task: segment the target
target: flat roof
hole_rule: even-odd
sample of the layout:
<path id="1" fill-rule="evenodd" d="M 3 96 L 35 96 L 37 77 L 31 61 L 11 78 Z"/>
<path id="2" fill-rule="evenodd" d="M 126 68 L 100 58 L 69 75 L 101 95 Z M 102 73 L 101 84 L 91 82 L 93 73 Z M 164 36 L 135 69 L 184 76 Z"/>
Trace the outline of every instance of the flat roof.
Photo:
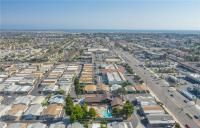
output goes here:
<path id="1" fill-rule="evenodd" d="M 143 110 L 165 110 L 159 105 L 150 105 L 148 106 L 142 106 Z"/>
<path id="2" fill-rule="evenodd" d="M 175 123 L 175 121 L 171 115 L 167 114 L 150 114 L 152 115 L 147 115 L 146 117 L 149 123 L 152 124 L 171 124 Z"/>

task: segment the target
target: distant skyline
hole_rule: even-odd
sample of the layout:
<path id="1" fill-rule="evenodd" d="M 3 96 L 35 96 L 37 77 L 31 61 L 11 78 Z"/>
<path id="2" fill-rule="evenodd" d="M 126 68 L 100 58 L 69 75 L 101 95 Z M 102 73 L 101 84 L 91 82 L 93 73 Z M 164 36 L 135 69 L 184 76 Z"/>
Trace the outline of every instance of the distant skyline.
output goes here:
<path id="1" fill-rule="evenodd" d="M 67 29 L 113 29 L 142 30 L 200 30 L 200 0 L 0 0 L 0 29 Z"/>

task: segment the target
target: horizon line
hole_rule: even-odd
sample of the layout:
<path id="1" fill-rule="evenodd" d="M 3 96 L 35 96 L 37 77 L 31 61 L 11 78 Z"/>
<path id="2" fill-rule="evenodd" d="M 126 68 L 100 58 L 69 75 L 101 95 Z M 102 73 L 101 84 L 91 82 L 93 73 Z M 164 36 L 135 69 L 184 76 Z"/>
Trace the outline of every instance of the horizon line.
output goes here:
<path id="1" fill-rule="evenodd" d="M 36 29 L 38 28 L 32 29 L 15 29 L 5 28 L 1 29 L 0 27 L 0 31 L 5 31 L 3 30 L 8 31 L 31 31 L 29 30 L 34 31 L 41 31 L 56 30 L 61 31 L 65 30 L 63 31 L 70 30 L 101 30 L 105 31 L 103 30 L 108 31 L 200 31 L 200 29 L 98 29 L 100 28 L 91 29 L 87 28 L 89 29 L 86 28 L 86 29 L 79 28 L 81 29 L 76 28 L 78 29 L 74 28 L 76 29 L 55 29 L 57 28 L 53 29 L 55 28 L 39 29 L 40 28 Z"/>

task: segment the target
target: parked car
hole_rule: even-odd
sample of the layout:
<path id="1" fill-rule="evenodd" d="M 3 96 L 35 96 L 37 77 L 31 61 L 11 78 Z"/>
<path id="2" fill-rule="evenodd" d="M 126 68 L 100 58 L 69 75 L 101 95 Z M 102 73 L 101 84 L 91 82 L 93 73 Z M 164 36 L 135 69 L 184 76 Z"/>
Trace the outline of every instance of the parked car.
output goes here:
<path id="1" fill-rule="evenodd" d="M 192 128 L 187 124 L 185 124 L 185 128 Z"/>
<path id="2" fill-rule="evenodd" d="M 199 116 L 195 115 L 194 116 L 195 119 L 199 119 Z"/>

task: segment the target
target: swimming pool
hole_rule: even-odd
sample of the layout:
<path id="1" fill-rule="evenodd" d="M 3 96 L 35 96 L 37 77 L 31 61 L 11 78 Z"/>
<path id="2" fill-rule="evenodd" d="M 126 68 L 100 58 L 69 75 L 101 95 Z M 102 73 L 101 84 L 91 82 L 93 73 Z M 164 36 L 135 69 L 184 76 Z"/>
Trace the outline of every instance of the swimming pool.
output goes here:
<path id="1" fill-rule="evenodd" d="M 102 113 L 105 119 L 106 118 L 111 118 L 112 116 L 111 112 L 108 110 L 103 110 L 103 113 Z"/>

